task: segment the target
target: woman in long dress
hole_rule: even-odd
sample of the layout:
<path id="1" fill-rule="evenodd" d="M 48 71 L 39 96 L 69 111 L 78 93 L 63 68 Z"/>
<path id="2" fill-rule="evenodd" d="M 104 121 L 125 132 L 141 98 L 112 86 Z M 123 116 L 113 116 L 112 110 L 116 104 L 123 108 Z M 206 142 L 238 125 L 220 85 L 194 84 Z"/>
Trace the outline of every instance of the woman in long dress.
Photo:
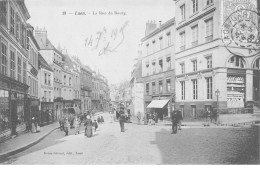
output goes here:
<path id="1" fill-rule="evenodd" d="M 91 120 L 89 115 L 87 115 L 87 118 L 84 124 L 85 128 L 85 136 L 90 137 L 92 136 L 92 120 Z"/>

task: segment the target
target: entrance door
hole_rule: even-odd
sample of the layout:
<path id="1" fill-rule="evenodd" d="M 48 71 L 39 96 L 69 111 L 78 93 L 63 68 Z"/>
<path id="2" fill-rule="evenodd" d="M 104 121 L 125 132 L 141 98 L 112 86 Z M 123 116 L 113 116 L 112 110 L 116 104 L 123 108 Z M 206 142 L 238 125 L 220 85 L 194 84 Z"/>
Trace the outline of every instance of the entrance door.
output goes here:
<path id="1" fill-rule="evenodd" d="M 191 106 L 192 112 L 192 116 L 195 120 L 196 118 L 196 106 L 194 105 Z"/>

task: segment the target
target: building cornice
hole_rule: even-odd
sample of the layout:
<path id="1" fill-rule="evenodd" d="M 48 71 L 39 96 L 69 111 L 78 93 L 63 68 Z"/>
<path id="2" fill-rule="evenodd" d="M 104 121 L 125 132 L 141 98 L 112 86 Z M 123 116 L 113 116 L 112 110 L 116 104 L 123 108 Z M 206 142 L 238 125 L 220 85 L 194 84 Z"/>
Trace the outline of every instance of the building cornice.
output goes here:
<path id="1" fill-rule="evenodd" d="M 175 24 L 175 17 L 171 19 L 164 23 L 152 32 L 140 40 L 143 42 L 148 39 L 152 37 L 166 29 Z"/>
<path id="2" fill-rule="evenodd" d="M 178 30 L 194 22 L 195 21 L 196 21 L 213 12 L 216 10 L 216 7 L 215 7 L 211 9 L 207 11 L 206 11 L 200 15 L 199 15 L 196 17 L 182 24 L 175 29 Z"/>

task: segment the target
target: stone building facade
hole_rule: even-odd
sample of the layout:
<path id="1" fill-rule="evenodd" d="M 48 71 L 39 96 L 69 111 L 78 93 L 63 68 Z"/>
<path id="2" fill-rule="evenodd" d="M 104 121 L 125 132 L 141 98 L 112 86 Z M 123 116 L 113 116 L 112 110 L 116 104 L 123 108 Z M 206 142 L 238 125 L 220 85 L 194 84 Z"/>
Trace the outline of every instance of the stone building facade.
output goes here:
<path id="1" fill-rule="evenodd" d="M 225 113 L 233 109 L 236 113 L 240 109 L 244 108 L 254 102 L 259 101 L 259 54 L 247 58 L 248 49 L 231 45 L 227 46 L 223 40 L 224 36 L 223 31 L 225 23 L 232 12 L 242 9 L 256 10 L 256 0 L 237 1 L 229 0 L 177 0 L 175 5 L 176 7 L 175 13 L 176 23 L 176 54 L 175 58 L 176 80 L 176 107 L 182 110 L 184 118 L 196 118 L 205 117 L 205 109 L 219 108 L 219 112 Z"/>
<path id="2" fill-rule="evenodd" d="M 161 120 L 165 116 L 169 116 L 173 105 L 174 90 L 175 76 L 174 78 L 175 73 L 174 68 L 175 68 L 174 61 L 175 57 L 174 44 L 175 22 L 175 18 L 173 18 L 168 21 L 158 26 L 153 22 L 146 23 L 146 32 L 145 36 L 142 40 L 142 81 L 144 85 L 144 109 L 146 112 L 153 111 L 159 113 Z M 167 101 L 166 107 L 161 108 L 146 108 L 153 100 L 163 100 Z"/>

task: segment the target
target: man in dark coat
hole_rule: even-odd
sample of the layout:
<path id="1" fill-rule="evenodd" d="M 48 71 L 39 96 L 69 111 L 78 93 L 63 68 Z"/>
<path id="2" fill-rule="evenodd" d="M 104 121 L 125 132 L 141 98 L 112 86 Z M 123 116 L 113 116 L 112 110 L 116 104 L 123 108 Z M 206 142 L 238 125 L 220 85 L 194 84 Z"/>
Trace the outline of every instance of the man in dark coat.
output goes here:
<path id="1" fill-rule="evenodd" d="M 176 134 L 177 132 L 177 126 L 178 120 L 176 111 L 172 111 L 171 114 L 172 128 L 172 133 L 170 134 Z"/>
<path id="2" fill-rule="evenodd" d="M 177 110 L 177 122 L 179 123 L 177 123 L 179 127 L 179 130 L 181 130 L 181 120 L 183 119 L 181 110 L 179 110 L 181 109 Z"/>
<path id="3" fill-rule="evenodd" d="M 122 108 L 120 108 L 119 115 L 119 120 L 121 131 L 122 132 L 124 132 L 125 131 L 124 126 L 124 124 L 126 117 L 124 113 L 124 109 Z"/>

